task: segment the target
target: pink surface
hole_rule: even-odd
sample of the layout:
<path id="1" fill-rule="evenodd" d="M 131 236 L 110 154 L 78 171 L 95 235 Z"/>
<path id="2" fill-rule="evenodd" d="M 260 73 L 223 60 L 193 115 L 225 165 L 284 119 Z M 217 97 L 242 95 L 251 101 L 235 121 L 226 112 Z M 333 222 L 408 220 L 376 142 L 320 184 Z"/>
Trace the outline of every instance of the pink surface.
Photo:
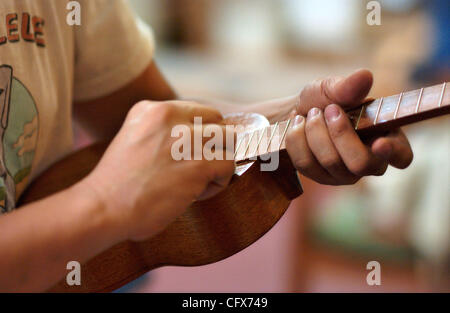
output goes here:
<path id="1" fill-rule="evenodd" d="M 175 267 L 166 267 L 152 271 L 144 285 L 139 288 L 139 292 L 284 292 L 288 291 L 289 261 L 290 257 L 289 252 L 293 240 L 291 230 L 295 220 L 294 216 L 296 208 L 292 206 L 275 227 L 256 243 L 243 251 L 223 261 L 207 266 L 189 268 Z"/>

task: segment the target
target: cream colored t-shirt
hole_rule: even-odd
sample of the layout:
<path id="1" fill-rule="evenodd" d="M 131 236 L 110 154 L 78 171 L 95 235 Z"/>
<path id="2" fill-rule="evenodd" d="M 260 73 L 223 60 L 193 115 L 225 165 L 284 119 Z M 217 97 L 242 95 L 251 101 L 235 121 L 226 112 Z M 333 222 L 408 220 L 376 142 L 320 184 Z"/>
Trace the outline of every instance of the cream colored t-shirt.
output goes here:
<path id="1" fill-rule="evenodd" d="M 0 212 L 13 210 L 16 201 L 29 182 L 56 161 L 71 152 L 73 143 L 71 111 L 73 102 L 94 99 L 109 94 L 130 82 L 146 69 L 152 59 L 154 44 L 151 30 L 135 17 L 125 0 L 77 0 L 81 8 L 81 26 L 70 26 L 67 22 L 67 16 L 71 11 L 67 9 L 68 0 L 0 0 L 0 187 Z"/>

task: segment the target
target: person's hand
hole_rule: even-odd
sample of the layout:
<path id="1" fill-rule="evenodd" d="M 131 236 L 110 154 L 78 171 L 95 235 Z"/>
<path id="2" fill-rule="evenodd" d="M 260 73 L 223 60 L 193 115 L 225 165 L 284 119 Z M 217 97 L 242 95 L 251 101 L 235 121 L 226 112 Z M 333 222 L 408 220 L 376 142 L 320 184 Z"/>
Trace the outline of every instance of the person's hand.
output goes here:
<path id="1" fill-rule="evenodd" d="M 174 101 L 170 102 L 156 102 L 144 101 L 135 105 L 129 113 L 121 129 L 107 150 L 97 167 L 85 180 L 100 199 L 106 209 L 109 219 L 121 233 L 121 239 L 142 240 L 147 239 L 162 230 L 187 208 L 194 201 L 208 198 L 216 194 L 227 186 L 234 172 L 234 160 L 225 160 L 226 148 L 221 149 L 224 155 L 224 160 L 187 160 L 175 161 L 171 153 L 173 143 L 182 137 L 172 138 L 172 128 L 177 125 L 188 125 L 191 137 L 188 142 L 194 142 L 194 117 L 202 117 L 204 127 L 213 124 L 226 136 L 225 126 L 215 125 L 222 121 L 222 115 L 214 109 L 191 102 Z M 233 151 L 235 147 L 227 147 Z"/>
<path id="2" fill-rule="evenodd" d="M 295 112 L 298 116 L 294 120 L 294 125 L 287 136 L 287 150 L 295 166 L 300 173 L 322 184 L 335 185 L 343 185 L 356 183 L 363 176 L 384 174 L 389 165 L 402 169 L 408 167 L 412 161 L 413 154 L 407 139 L 401 130 L 396 130 L 369 143 L 362 142 L 356 133 L 344 111 L 360 105 L 367 96 L 373 82 L 372 73 L 366 70 L 360 70 L 347 77 L 336 77 L 314 82 L 302 90 Z"/>

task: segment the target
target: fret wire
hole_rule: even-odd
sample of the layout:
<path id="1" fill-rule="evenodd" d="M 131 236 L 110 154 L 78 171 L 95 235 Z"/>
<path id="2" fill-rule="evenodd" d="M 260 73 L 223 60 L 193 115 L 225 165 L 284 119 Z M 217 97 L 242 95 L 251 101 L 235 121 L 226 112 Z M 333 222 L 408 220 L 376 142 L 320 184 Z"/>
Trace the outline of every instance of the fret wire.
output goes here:
<path id="1" fill-rule="evenodd" d="M 241 145 L 245 138 L 245 133 L 244 135 L 240 141 L 239 142 L 235 151 L 234 157 L 236 158 L 236 157 Z"/>
<path id="2" fill-rule="evenodd" d="M 278 129 L 279 123 L 280 122 L 276 122 L 275 126 L 274 124 L 274 129 L 269 140 L 267 148 L 266 153 L 269 152 L 270 146 L 275 134 L 277 127 Z"/>
<path id="3" fill-rule="evenodd" d="M 358 130 L 359 124 L 361 119 L 366 106 L 367 105 L 363 105 L 360 112 L 355 128 L 355 130 Z"/>
<path id="4" fill-rule="evenodd" d="M 399 98 L 395 111 L 394 115 L 394 119 L 397 119 L 398 114 L 400 106 L 404 93 L 405 92 L 402 92 L 399 97 Z"/>
<path id="5" fill-rule="evenodd" d="M 256 156 L 260 145 L 264 136 L 264 132 L 266 129 L 265 127 L 263 130 L 262 128 L 262 133 L 258 140 L 258 142 L 254 152 L 253 155 Z"/>
<path id="6" fill-rule="evenodd" d="M 251 136 L 250 137 L 249 141 L 246 148 L 244 152 L 243 158 L 245 158 L 249 149 L 251 142 L 254 136 L 255 132 L 252 132 Z"/>
<path id="7" fill-rule="evenodd" d="M 283 133 L 283 135 L 279 144 L 278 150 L 280 150 L 283 143 L 285 137 L 289 128 L 291 121 L 291 119 L 289 119 L 287 123 L 286 127 Z"/>
<path id="8" fill-rule="evenodd" d="M 376 125 L 378 120 L 381 108 L 383 104 L 384 98 L 383 96 L 380 100 L 377 110 L 374 122 L 374 125 Z"/>
<path id="9" fill-rule="evenodd" d="M 420 91 L 418 99 L 416 106 L 415 113 L 418 113 L 419 111 L 421 101 L 423 96 L 424 88 L 421 88 Z"/>
<path id="10" fill-rule="evenodd" d="M 438 107 L 440 108 L 442 105 L 443 100 L 445 92 L 446 86 L 446 82 L 444 82 L 443 85 L 441 93 Z"/>

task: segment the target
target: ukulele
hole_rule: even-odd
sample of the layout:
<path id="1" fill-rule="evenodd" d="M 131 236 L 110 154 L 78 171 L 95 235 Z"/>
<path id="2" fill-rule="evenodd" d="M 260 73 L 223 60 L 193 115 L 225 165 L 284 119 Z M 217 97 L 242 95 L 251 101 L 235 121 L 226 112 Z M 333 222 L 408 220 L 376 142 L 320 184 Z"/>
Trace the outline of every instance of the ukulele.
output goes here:
<path id="1" fill-rule="evenodd" d="M 291 163 L 285 148 L 286 134 L 292 125 L 290 120 L 270 125 L 261 115 L 234 115 L 234 123 L 238 118 L 241 122 L 252 125 L 256 123 L 256 129 L 239 134 L 235 156 L 237 170 L 226 190 L 208 200 L 196 202 L 162 232 L 144 242 L 122 242 L 93 258 L 82 266 L 83 282 L 81 286 L 67 286 L 64 280 L 51 289 L 52 292 L 107 292 L 115 290 L 151 270 L 165 265 L 186 266 L 197 266 L 213 263 L 227 258 L 251 245 L 271 229 L 284 214 L 291 201 L 302 194 L 302 189 L 295 169 Z M 366 102 L 358 108 L 347 112 L 357 133 L 363 138 L 370 138 L 404 125 L 450 113 L 450 92 L 446 91 L 447 83 Z M 90 173 L 101 158 L 108 144 L 97 144 L 79 151 L 56 164 L 31 184 L 20 200 L 21 205 L 35 201 L 69 187 Z M 278 156 L 279 165 L 276 171 L 261 171 L 260 167 L 266 162 L 268 155 Z"/>

